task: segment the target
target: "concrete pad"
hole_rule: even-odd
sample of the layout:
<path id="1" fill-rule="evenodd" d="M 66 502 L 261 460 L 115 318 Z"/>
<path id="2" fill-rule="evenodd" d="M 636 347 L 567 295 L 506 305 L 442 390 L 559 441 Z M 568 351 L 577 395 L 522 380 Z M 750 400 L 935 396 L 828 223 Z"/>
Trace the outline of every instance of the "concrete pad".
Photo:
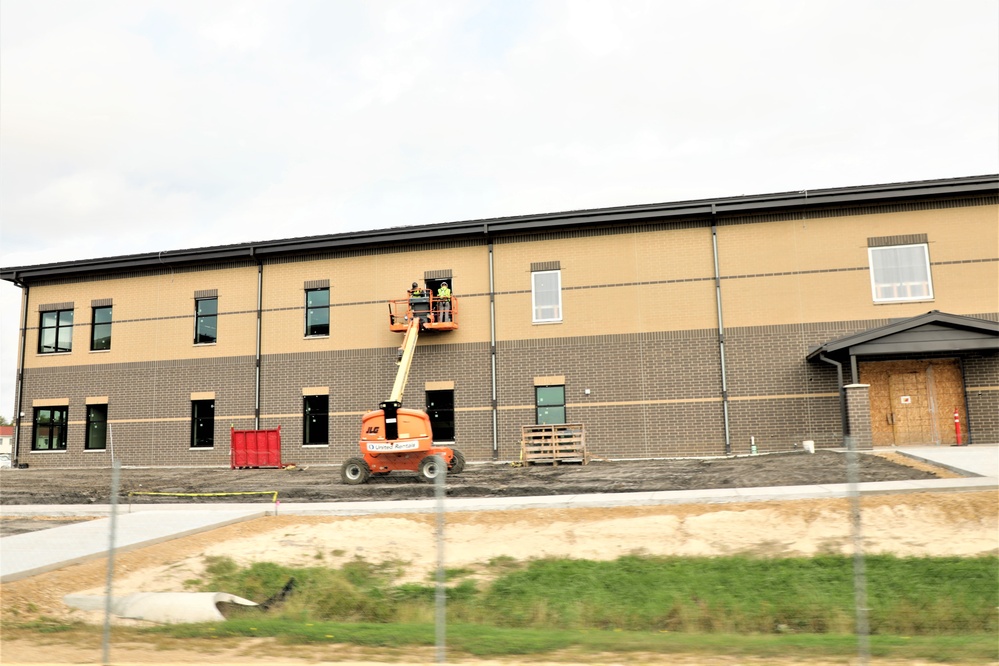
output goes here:
<path id="1" fill-rule="evenodd" d="M 77 563 L 106 556 L 109 545 L 110 517 L 55 528 L 0 538 L 0 582 L 9 582 Z M 130 550 L 265 515 L 258 506 L 251 510 L 234 510 L 216 506 L 184 511 L 154 511 L 120 514 L 117 519 L 115 546 L 117 550 Z"/>
<path id="2" fill-rule="evenodd" d="M 984 477 L 994 478 L 999 477 L 999 444 L 977 444 L 968 446 L 935 446 L 899 447 L 892 450 L 906 456 L 918 460 L 938 465 L 959 473 Z"/>

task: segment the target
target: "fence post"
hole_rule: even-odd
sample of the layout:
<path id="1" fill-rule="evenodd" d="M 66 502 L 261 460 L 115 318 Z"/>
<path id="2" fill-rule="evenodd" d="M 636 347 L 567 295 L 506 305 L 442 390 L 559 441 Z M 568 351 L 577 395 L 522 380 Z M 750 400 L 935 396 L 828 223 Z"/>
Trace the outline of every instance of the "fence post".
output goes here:
<path id="1" fill-rule="evenodd" d="M 117 507 L 120 482 L 120 471 L 121 465 L 120 461 L 114 461 L 112 466 L 110 500 L 110 515 L 107 575 L 105 593 L 105 611 L 102 644 L 102 665 L 110 666 L 110 622 L 112 602 L 115 545 L 116 539 Z"/>

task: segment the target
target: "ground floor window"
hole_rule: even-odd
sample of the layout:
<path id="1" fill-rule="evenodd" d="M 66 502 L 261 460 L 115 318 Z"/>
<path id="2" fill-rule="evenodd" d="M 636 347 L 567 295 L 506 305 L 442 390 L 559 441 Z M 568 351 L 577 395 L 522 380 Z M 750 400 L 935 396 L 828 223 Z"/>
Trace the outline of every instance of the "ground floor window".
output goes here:
<path id="1" fill-rule="evenodd" d="M 562 424 L 566 423 L 565 396 L 565 386 L 536 386 L 536 421 L 538 425 Z"/>
<path id="2" fill-rule="evenodd" d="M 329 400 L 329 395 L 304 396 L 304 412 L 303 445 L 323 445 L 328 444 Z"/>
<path id="3" fill-rule="evenodd" d="M 107 448 L 108 408 L 107 404 L 87 405 L 87 423 L 85 441 L 85 448 L 89 450 L 102 450 Z"/>
<path id="4" fill-rule="evenodd" d="M 214 418 L 215 400 L 192 400 L 191 448 L 214 448 Z"/>
<path id="5" fill-rule="evenodd" d="M 455 441 L 454 404 L 454 390 L 426 390 L 426 410 L 431 422 L 432 433 L 435 441 Z"/>
<path id="6" fill-rule="evenodd" d="M 68 421 L 68 406 L 54 407 L 34 408 L 34 434 L 32 442 L 32 450 L 37 451 L 60 450 L 67 450 L 67 437 L 66 428 Z"/>

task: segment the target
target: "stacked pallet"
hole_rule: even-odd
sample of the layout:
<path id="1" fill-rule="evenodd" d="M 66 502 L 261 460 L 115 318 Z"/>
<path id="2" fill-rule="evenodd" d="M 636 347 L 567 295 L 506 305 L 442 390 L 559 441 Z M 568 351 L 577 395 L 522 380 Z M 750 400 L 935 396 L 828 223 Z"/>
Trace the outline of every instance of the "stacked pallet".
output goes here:
<path id="1" fill-rule="evenodd" d="M 585 429 L 582 424 L 551 424 L 545 425 L 522 426 L 521 455 L 521 464 L 548 463 L 554 465 L 565 462 L 575 462 L 586 464 L 590 461 L 586 450 Z"/>

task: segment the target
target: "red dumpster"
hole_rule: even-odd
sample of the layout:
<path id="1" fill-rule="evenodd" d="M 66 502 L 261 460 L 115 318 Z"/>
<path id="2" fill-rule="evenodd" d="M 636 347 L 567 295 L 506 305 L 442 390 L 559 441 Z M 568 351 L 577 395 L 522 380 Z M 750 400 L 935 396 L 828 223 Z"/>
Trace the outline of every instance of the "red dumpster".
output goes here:
<path id="1" fill-rule="evenodd" d="M 231 429 L 231 469 L 244 468 L 282 467 L 280 425 L 277 429 L 253 430 L 241 430 Z"/>

